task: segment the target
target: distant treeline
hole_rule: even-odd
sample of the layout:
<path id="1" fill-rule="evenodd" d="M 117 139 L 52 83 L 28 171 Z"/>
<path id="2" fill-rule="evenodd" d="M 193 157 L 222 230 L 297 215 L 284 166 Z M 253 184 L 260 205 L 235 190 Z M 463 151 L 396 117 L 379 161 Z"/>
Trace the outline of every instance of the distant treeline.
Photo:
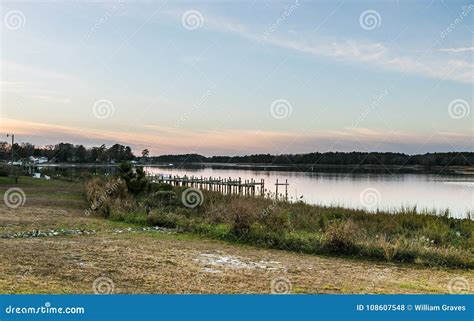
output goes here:
<path id="1" fill-rule="evenodd" d="M 51 162 L 103 163 L 112 162 L 121 162 L 135 160 L 143 162 L 172 163 L 176 164 L 183 163 L 227 163 L 252 164 L 299 165 L 337 165 L 342 166 L 365 165 L 389 165 L 408 166 L 412 165 L 427 166 L 474 166 L 474 152 L 465 152 L 431 153 L 415 155 L 409 155 L 401 153 L 361 152 L 336 152 L 276 155 L 266 154 L 259 154 L 243 156 L 216 156 L 208 157 L 196 154 L 149 156 L 148 148 L 142 151 L 140 157 L 135 156 L 130 147 L 116 144 L 109 148 L 105 146 L 87 148 L 82 145 L 77 145 L 65 143 L 43 147 L 38 147 L 28 143 L 23 143 L 12 146 L 16 160 L 32 157 L 46 157 Z M 0 160 L 11 160 L 11 146 L 6 142 L 0 144 Z"/>
<path id="2" fill-rule="evenodd" d="M 176 155 L 166 155 L 155 157 L 150 157 L 149 161 L 156 162 L 180 163 L 187 162 L 227 163 L 256 164 L 297 165 L 309 164 L 320 165 L 338 165 L 342 166 L 357 165 L 397 165 L 446 166 L 470 166 L 474 164 L 474 152 L 467 152 L 431 153 L 416 155 L 409 155 L 401 153 L 357 152 L 328 152 L 325 153 L 289 154 L 281 155 L 259 154 L 244 156 L 220 156 L 206 157 L 198 154 Z"/>
<path id="3" fill-rule="evenodd" d="M 134 160 L 135 158 L 130 147 L 116 144 L 109 148 L 104 145 L 97 147 L 87 148 L 82 145 L 76 145 L 68 143 L 61 143 L 56 145 L 52 145 L 44 147 L 38 147 L 29 143 L 13 144 L 13 155 L 15 160 L 25 159 L 32 156 L 37 158 L 42 157 L 46 157 L 51 162 L 56 162 L 97 163 L 104 163 L 112 161 L 121 162 Z M 10 160 L 12 156 L 12 149 L 10 144 L 4 142 L 0 144 L 0 159 L 5 160 Z"/>

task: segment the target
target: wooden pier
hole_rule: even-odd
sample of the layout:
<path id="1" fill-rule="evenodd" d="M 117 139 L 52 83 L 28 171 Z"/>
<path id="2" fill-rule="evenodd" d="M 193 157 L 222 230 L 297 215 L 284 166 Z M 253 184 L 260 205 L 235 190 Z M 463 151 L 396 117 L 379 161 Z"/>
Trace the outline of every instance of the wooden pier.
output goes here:
<path id="1" fill-rule="evenodd" d="M 228 195 L 234 194 L 257 197 L 267 197 L 266 192 L 269 192 L 265 188 L 265 180 L 260 178 L 260 181 L 252 179 L 243 180 L 240 178 L 236 179 L 228 178 L 221 178 L 188 176 L 156 175 L 148 174 L 147 176 L 151 183 L 167 183 L 173 186 L 190 187 L 219 192 Z M 275 186 L 275 194 L 274 196 L 277 200 L 280 196 L 288 200 L 288 183 L 286 179 L 285 183 L 280 183 L 277 179 Z M 278 189 L 279 186 L 285 186 L 285 194 L 280 195 Z"/>

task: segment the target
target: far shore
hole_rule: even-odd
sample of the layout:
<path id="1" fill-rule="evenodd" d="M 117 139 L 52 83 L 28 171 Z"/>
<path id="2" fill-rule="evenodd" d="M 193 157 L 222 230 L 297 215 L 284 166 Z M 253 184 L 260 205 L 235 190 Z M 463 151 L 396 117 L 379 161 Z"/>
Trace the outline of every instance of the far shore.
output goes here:
<path id="1" fill-rule="evenodd" d="M 233 169 L 242 169 L 272 171 L 294 171 L 313 172 L 336 171 L 364 171 L 377 173 L 378 172 L 403 173 L 421 173 L 425 174 L 438 173 L 447 174 L 474 175 L 474 166 L 432 166 L 410 165 L 405 166 L 395 165 L 326 165 L 320 164 L 316 165 L 312 164 L 284 165 L 286 164 L 252 163 L 237 163 L 183 162 L 176 163 L 162 162 L 147 163 L 137 162 L 133 166 L 148 167 L 192 168 L 207 167 Z M 115 163 L 108 164 L 104 163 L 47 163 L 36 165 L 39 167 L 56 167 L 63 168 L 74 167 L 79 168 L 102 167 L 115 167 L 119 165 Z"/>

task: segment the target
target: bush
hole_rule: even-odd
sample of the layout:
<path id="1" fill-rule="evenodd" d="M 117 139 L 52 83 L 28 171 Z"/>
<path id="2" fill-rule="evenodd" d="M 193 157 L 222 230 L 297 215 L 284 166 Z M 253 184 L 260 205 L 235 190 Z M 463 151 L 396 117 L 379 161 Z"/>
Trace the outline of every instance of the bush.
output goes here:
<path id="1" fill-rule="evenodd" d="M 123 212 L 119 210 L 116 210 L 111 213 L 110 218 L 110 219 L 118 221 L 122 221 L 128 223 L 136 224 L 146 226 L 144 225 L 148 225 L 148 216 L 146 213 L 138 211 L 129 211 Z"/>
<path id="2" fill-rule="evenodd" d="M 150 212 L 147 219 L 149 224 L 155 226 L 159 226 L 171 228 L 175 228 L 180 226 L 182 221 L 184 220 L 184 217 L 175 213 L 170 212 L 162 209 L 155 209 Z"/>
<path id="3" fill-rule="evenodd" d="M 147 190 L 144 194 L 137 197 L 140 201 L 143 201 L 145 207 L 148 213 L 154 208 L 176 204 L 176 194 L 173 190 L 172 186 L 170 184 L 160 183 L 147 183 Z"/>
<path id="4" fill-rule="evenodd" d="M 324 234 L 326 240 L 325 244 L 325 248 L 329 253 L 340 254 L 346 254 L 351 255 L 359 253 L 359 247 L 357 244 L 357 235 L 360 233 L 359 228 L 352 220 L 350 220 L 343 222 L 338 222 L 331 224 Z"/>
<path id="5" fill-rule="evenodd" d="M 150 183 L 148 186 L 148 191 L 146 191 L 150 194 L 152 194 L 156 192 L 160 192 L 165 191 L 172 192 L 173 190 L 173 186 L 167 183 Z"/>
<path id="6" fill-rule="evenodd" d="M 256 220 L 256 216 L 252 212 L 250 207 L 244 203 L 240 203 L 232 209 L 233 214 L 234 213 L 232 222 L 231 227 L 231 234 L 235 237 L 239 239 L 247 236 L 250 231 L 252 225 Z"/>
<path id="7" fill-rule="evenodd" d="M 25 174 L 25 173 L 21 167 L 9 165 L 7 164 L 0 164 L 0 177 L 7 177 L 12 175 L 16 177 L 20 176 Z"/>
<path id="8" fill-rule="evenodd" d="M 144 171 L 142 167 L 133 168 L 132 164 L 129 162 L 119 164 L 118 169 L 118 177 L 125 181 L 127 188 L 130 193 L 134 195 L 138 195 L 143 193 L 147 191 L 148 187 L 148 180 Z"/>
<path id="9" fill-rule="evenodd" d="M 94 178 L 87 180 L 84 185 L 84 191 L 85 197 L 89 205 L 85 212 L 89 214 L 95 213 L 106 218 L 108 218 L 114 210 L 119 210 L 124 212 L 136 209 L 136 201 L 129 195 L 126 187 L 122 180 L 113 178 L 114 179 L 107 179 L 100 177 L 94 177 Z"/>
<path id="10" fill-rule="evenodd" d="M 11 166 L 6 164 L 0 164 L 0 177 L 7 177 L 11 175 Z"/>
<path id="11" fill-rule="evenodd" d="M 261 221 L 265 226 L 267 230 L 275 232 L 287 231 L 291 231 L 292 227 L 290 215 L 286 209 L 277 208 L 262 217 Z"/>

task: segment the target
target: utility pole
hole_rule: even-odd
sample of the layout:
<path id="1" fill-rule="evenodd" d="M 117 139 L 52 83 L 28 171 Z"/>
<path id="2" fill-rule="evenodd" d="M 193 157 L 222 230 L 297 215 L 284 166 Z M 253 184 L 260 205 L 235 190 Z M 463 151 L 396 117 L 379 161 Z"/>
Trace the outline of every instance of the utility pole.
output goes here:
<path id="1" fill-rule="evenodd" d="M 15 135 L 13 134 L 7 134 L 7 137 L 11 137 L 12 141 L 11 146 L 11 163 L 12 161 L 11 168 L 11 176 L 14 177 L 14 159 L 14 143 Z M 15 182 L 17 182 L 17 178 L 15 176 Z"/>

